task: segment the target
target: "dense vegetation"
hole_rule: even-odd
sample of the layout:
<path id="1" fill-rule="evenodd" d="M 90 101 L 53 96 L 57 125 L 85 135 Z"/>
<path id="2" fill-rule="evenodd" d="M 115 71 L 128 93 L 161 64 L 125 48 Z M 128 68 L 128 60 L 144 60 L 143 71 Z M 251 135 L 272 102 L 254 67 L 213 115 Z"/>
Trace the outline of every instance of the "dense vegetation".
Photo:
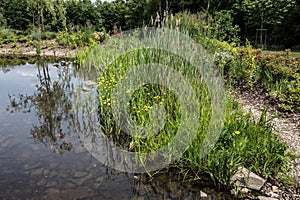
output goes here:
<path id="1" fill-rule="evenodd" d="M 250 88 L 255 84 L 256 68 L 256 61 L 251 56 L 254 51 L 249 44 L 244 48 L 238 50 L 226 42 L 220 42 L 209 37 L 208 33 L 194 34 L 193 37 L 206 46 L 207 50 L 214 55 L 219 67 L 228 77 L 228 85 L 226 105 L 225 124 L 218 141 L 209 154 L 202 157 L 199 156 L 199 151 L 202 147 L 211 118 L 211 98 L 203 80 L 198 78 L 194 68 L 190 63 L 171 53 L 158 49 L 163 46 L 159 41 L 154 49 L 139 49 L 120 54 L 119 50 L 122 43 L 110 39 L 105 45 L 112 48 L 95 48 L 88 55 L 88 63 L 84 63 L 83 67 L 92 67 L 88 64 L 97 65 L 101 71 L 106 67 L 102 74 L 98 79 L 99 111 L 102 128 L 106 136 L 114 141 L 119 147 L 132 152 L 147 153 L 157 151 L 173 140 L 177 135 L 182 123 L 182 116 L 187 115 L 181 108 L 182 104 L 173 91 L 160 85 L 152 84 L 144 84 L 139 89 L 125 88 L 115 91 L 119 80 L 137 82 L 128 77 L 129 70 L 134 70 L 139 66 L 158 62 L 163 65 L 171 66 L 182 73 L 192 86 L 197 95 L 196 101 L 200 106 L 199 110 L 201 117 L 194 140 L 181 158 L 171 166 L 178 168 L 184 177 L 196 180 L 204 176 L 209 176 L 218 189 L 231 188 L 230 179 L 240 166 L 246 167 L 266 178 L 273 177 L 278 178 L 279 174 L 284 171 L 290 158 L 286 151 L 287 147 L 279 137 L 272 133 L 272 128 L 266 117 L 266 110 L 262 113 L 260 121 L 255 121 L 250 114 L 244 114 L 241 108 L 231 95 L 230 90 L 231 86 L 243 80 L 245 85 Z M 123 128 L 114 117 L 114 105 L 119 105 L 123 106 L 119 114 L 124 118 L 123 110 L 128 109 L 131 120 L 128 125 L 135 123 L 145 128 L 129 134 Z M 156 121 L 152 114 L 159 113 L 158 108 L 166 111 L 165 115 L 160 115 L 160 120 Z M 129 102 L 118 102 L 119 98 L 131 94 Z M 182 32 L 189 33 L 185 31 L 189 28 L 184 23 L 180 28 Z M 181 20 L 192 20 L 193 16 L 183 14 L 185 19 Z M 139 136 L 141 130 L 145 134 L 151 136 L 143 138 Z M 231 61 L 218 57 L 223 54 Z M 132 40 L 133 49 L 138 40 Z M 152 132 L 158 129 L 150 127 L 159 127 L 159 133 Z M 163 154 L 168 159 L 171 154 Z M 139 80 L 144 80 L 143 76 L 139 76 Z M 143 157 L 137 159 L 143 162 Z M 188 137 L 189 131 L 184 133 Z M 163 127 L 161 121 L 165 122 Z M 180 83 L 179 86 L 184 88 Z"/>
<path id="2" fill-rule="evenodd" d="M 170 13 L 175 14 L 186 10 L 192 13 L 196 13 L 203 12 L 209 14 L 216 22 L 225 22 L 224 24 L 220 23 L 220 27 L 228 26 L 227 20 L 230 16 L 233 20 L 232 28 L 238 30 L 236 35 L 244 41 L 247 37 L 253 45 L 255 41 L 259 42 L 263 42 L 265 37 L 264 33 L 256 32 L 256 29 L 267 29 L 267 36 L 266 41 L 270 48 L 286 48 L 299 49 L 300 39 L 299 23 L 300 19 L 300 0 L 257 0 L 253 1 L 243 0 L 226 0 L 222 1 L 214 0 L 178 0 L 115 0 L 110 3 L 99 0 L 93 2 L 89 0 L 2 0 L 0 3 L 0 27 L 21 30 L 29 34 L 39 32 L 77 31 L 83 28 L 90 27 L 97 31 L 103 31 L 110 33 L 119 30 L 126 30 L 147 25 L 157 25 L 162 23 L 165 15 Z M 158 14 L 160 17 L 160 21 L 156 20 Z"/>

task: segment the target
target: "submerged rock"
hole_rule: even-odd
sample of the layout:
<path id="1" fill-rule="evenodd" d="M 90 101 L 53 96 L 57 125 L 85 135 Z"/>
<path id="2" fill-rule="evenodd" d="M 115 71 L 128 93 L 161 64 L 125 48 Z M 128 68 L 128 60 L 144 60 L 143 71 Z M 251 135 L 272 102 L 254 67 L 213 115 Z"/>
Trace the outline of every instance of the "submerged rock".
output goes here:
<path id="1" fill-rule="evenodd" d="M 84 80 L 84 84 L 88 87 L 92 87 L 97 84 L 97 83 L 90 80 L 86 80 L 85 82 Z"/>
<path id="2" fill-rule="evenodd" d="M 76 178 L 80 178 L 85 176 L 89 173 L 82 171 L 76 171 L 74 174 L 75 179 Z"/>

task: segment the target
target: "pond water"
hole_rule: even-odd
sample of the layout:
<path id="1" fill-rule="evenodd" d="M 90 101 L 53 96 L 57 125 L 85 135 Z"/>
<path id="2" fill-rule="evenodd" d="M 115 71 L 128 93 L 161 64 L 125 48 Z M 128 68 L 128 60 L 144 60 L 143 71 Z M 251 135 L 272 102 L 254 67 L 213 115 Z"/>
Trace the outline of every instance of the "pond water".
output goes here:
<path id="1" fill-rule="evenodd" d="M 56 66 L 46 63 L 0 67 L 0 195 L 0 199 L 140 199 L 201 199 L 202 190 L 208 194 L 208 199 L 226 199 L 223 193 L 216 195 L 212 190 L 189 184 L 183 184 L 178 177 L 169 171 L 159 173 L 151 178 L 145 175 L 121 173 L 105 166 L 92 156 L 86 149 L 78 133 L 79 128 L 74 110 L 74 93 L 86 91 L 88 80 L 76 72 L 71 63 L 66 66 Z"/>

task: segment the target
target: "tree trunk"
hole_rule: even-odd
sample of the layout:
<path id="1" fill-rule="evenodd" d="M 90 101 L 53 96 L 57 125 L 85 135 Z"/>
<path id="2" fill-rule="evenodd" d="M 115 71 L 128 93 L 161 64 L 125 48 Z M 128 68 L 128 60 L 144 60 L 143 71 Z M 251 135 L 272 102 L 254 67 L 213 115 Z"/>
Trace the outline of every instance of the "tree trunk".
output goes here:
<path id="1" fill-rule="evenodd" d="M 38 19 L 38 30 L 41 31 L 41 12 L 39 2 L 37 5 Z"/>
<path id="2" fill-rule="evenodd" d="M 260 30 L 261 28 L 260 33 L 260 42 L 262 49 L 264 48 L 263 39 L 263 26 L 264 14 L 262 11 L 261 19 Z"/>
<path id="3" fill-rule="evenodd" d="M 42 31 L 44 31 L 44 20 L 43 13 L 43 9 L 41 9 L 41 21 L 42 27 Z"/>

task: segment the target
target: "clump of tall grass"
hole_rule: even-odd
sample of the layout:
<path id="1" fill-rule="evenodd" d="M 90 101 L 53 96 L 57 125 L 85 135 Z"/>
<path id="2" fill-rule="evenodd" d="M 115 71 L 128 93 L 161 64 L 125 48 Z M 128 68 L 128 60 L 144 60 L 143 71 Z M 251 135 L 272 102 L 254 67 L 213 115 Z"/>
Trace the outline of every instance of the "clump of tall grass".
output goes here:
<path id="1" fill-rule="evenodd" d="M 272 133 L 272 128 L 270 124 L 270 120 L 266 119 L 266 109 L 262 113 L 259 121 L 255 121 L 251 113 L 245 114 L 235 100 L 228 96 L 225 126 L 217 143 L 208 155 L 203 158 L 198 158 L 198 150 L 201 144 L 197 139 L 194 142 L 186 152 L 182 161 L 176 164 L 183 167 L 183 173 L 191 172 L 192 176 L 192 180 L 197 180 L 198 178 L 206 175 L 210 177 L 213 182 L 218 189 L 230 188 L 230 180 L 239 167 L 243 166 L 256 173 L 266 178 L 271 177 L 277 177 L 280 172 L 286 171 L 286 167 L 290 158 L 287 153 L 288 146 L 284 143 L 280 137 Z"/>
<path id="2" fill-rule="evenodd" d="M 175 92 L 167 87 L 157 84 L 143 83 L 137 88 L 128 88 L 121 92 L 125 96 L 130 93 L 130 98 L 125 104 L 124 110 L 129 110 L 129 123 L 121 124 L 117 122 L 112 105 L 118 105 L 115 94 L 119 81 L 126 80 L 127 72 L 133 68 L 138 70 L 138 66 L 145 66 L 150 63 L 154 63 L 168 66 L 184 75 L 195 92 L 199 115 L 196 125 L 196 134 L 183 155 L 174 165 L 195 177 L 199 175 L 208 175 L 218 188 L 230 185 L 230 179 L 239 166 L 243 166 L 265 177 L 277 175 L 286 166 L 288 159 L 286 152 L 287 147 L 277 136 L 273 134 L 263 115 L 260 122 L 255 122 L 250 114 L 244 115 L 231 97 L 222 99 L 227 106 L 225 117 L 225 126 L 221 131 L 219 140 L 213 148 L 205 156 L 200 156 L 208 129 L 213 115 L 213 107 L 218 105 L 212 103 L 212 96 L 207 84 L 197 72 L 189 59 L 186 59 L 178 54 L 161 49 L 159 42 L 156 48 L 130 48 L 139 47 L 144 36 L 137 33 L 138 37 L 119 46 L 119 41 L 112 38 L 109 42 L 102 46 L 98 46 L 91 50 L 84 65 L 89 68 L 95 67 L 94 72 L 99 74 L 98 84 L 99 106 L 100 123 L 106 137 L 111 138 L 121 148 L 130 152 L 146 153 L 158 151 L 176 138 L 176 134 L 182 124 L 182 117 L 189 112 L 181 109 L 182 102 L 180 102 Z M 133 123 L 147 128 L 154 121 L 156 122 L 153 129 L 135 129 L 137 133 L 131 134 L 126 133 L 126 129 Z M 160 124 L 159 120 L 152 119 L 155 113 L 161 115 L 161 120 L 165 124 Z M 128 117 L 119 112 L 119 119 Z M 139 134 L 144 131 L 144 138 Z M 187 124 L 191 127 L 196 124 Z M 188 141 L 182 138 L 183 143 Z M 185 132 L 187 138 L 189 133 Z"/>

